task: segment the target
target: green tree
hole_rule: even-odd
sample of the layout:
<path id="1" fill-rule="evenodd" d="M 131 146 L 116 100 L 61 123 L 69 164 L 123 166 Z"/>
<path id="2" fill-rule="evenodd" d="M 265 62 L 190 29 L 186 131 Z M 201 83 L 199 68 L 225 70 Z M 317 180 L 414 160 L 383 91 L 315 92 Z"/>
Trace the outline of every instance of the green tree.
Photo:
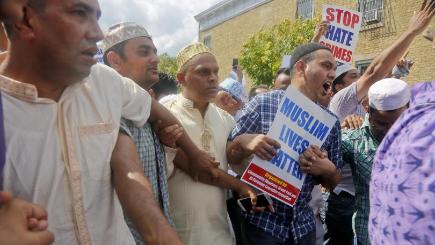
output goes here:
<path id="1" fill-rule="evenodd" d="M 174 77 L 176 77 L 177 69 L 177 65 L 176 58 L 169 55 L 170 54 L 164 53 L 160 55 L 159 56 L 160 61 L 158 67 L 159 71 L 166 73 Z"/>
<path id="2" fill-rule="evenodd" d="M 300 19 L 293 21 L 287 19 L 282 22 L 267 29 L 262 30 L 252 35 L 243 46 L 240 57 L 240 64 L 252 80 L 254 85 L 264 84 L 271 85 L 273 81 L 275 73 L 280 67 L 283 55 L 292 53 L 293 49 L 299 45 L 310 42 L 314 34 L 315 29 L 319 21 L 318 17 L 315 19 L 308 19 L 303 21 Z"/>

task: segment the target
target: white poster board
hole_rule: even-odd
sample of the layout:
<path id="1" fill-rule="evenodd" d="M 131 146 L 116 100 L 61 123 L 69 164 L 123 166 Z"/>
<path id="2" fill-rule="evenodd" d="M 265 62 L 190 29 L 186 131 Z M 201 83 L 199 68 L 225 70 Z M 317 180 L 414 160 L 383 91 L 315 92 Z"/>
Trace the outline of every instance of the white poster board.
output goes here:
<path id="1" fill-rule="evenodd" d="M 356 49 L 360 30 L 362 25 L 363 17 L 361 13 L 356 11 L 339 6 L 329 5 L 324 5 L 323 8 L 322 20 L 327 20 L 330 24 L 329 28 L 325 35 L 321 37 L 320 44 L 328 47 L 331 49 L 336 60 L 342 63 L 352 63 L 353 55 Z"/>
<path id="2" fill-rule="evenodd" d="M 268 194 L 280 201 L 291 206 L 295 204 L 301 190 L 306 175 L 301 172 L 299 164 L 299 156 L 310 145 L 322 146 L 329 134 L 337 119 L 307 98 L 303 94 L 289 86 L 281 102 L 274 121 L 270 130 L 268 136 L 280 142 L 281 148 L 277 150 L 277 155 L 270 161 L 262 160 L 255 156 L 242 176 L 243 181 Z"/>

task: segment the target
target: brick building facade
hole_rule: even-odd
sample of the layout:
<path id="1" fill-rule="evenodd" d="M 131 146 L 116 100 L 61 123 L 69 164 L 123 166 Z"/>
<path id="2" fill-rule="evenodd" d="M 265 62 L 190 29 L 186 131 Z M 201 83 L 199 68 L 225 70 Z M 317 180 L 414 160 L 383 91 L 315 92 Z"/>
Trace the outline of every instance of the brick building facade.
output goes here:
<path id="1" fill-rule="evenodd" d="M 406 30 L 413 12 L 419 9 L 422 0 L 413 1 L 401 0 L 225 0 L 195 16 L 199 24 L 199 40 L 207 44 L 215 54 L 221 68 L 220 75 L 221 81 L 227 76 L 231 68 L 232 58 L 238 57 L 243 44 L 253 33 L 278 23 L 287 18 L 294 19 L 299 16 L 303 18 L 310 18 L 321 14 L 322 4 L 331 4 L 344 6 L 361 11 L 364 15 L 364 25 L 360 34 L 358 45 L 353 62 L 359 69 L 364 70 L 374 57 L 395 40 Z M 408 57 L 415 62 L 410 74 L 405 80 L 411 83 L 435 79 L 435 73 L 431 70 L 435 68 L 435 51 L 431 51 L 431 44 L 420 35 L 412 45 Z"/>

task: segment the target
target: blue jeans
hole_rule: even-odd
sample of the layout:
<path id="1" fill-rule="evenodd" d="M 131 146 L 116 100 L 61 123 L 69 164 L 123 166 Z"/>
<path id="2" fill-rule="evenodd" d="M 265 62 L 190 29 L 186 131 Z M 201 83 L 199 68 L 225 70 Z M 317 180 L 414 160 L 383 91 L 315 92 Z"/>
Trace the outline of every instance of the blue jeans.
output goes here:
<path id="1" fill-rule="evenodd" d="M 343 191 L 338 195 L 334 194 L 336 193 L 331 192 L 327 201 L 327 207 L 325 223 L 326 225 L 326 232 L 324 238 L 325 244 L 332 245 L 352 245 L 354 236 L 352 228 L 352 217 L 354 212 L 355 198 L 348 193 Z"/>

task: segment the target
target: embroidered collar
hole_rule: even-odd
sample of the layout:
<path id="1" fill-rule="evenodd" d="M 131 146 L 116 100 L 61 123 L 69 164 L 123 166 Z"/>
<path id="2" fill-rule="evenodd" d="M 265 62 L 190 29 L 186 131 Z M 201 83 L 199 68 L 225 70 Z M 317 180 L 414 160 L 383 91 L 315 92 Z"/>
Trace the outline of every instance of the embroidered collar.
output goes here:
<path id="1" fill-rule="evenodd" d="M 55 101 L 46 98 L 42 98 L 38 97 L 38 91 L 35 85 L 27 83 L 20 82 L 6 76 L 0 75 L 0 90 L 16 98 L 27 102 L 36 103 L 55 103 Z M 77 90 L 78 87 L 85 83 L 83 81 L 78 83 L 71 85 L 65 89 L 62 95 L 63 100 L 69 94 L 71 95 L 73 91 Z"/>

